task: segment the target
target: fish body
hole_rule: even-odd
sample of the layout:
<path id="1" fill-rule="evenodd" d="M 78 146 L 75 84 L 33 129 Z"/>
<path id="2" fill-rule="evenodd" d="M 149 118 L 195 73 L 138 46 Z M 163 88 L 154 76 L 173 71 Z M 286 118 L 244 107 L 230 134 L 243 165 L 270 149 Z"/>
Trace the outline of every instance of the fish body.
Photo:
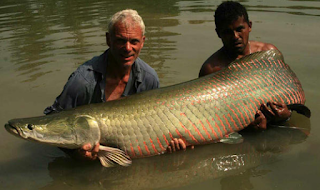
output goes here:
<path id="1" fill-rule="evenodd" d="M 23 138 L 69 149 L 79 148 L 86 143 L 94 144 L 98 142 L 107 147 L 114 147 L 132 158 L 157 155 L 163 153 L 172 138 L 182 138 L 188 146 L 216 142 L 246 127 L 255 119 L 255 115 L 261 104 L 271 101 L 282 102 L 288 105 L 303 105 L 305 101 L 305 96 L 300 82 L 288 65 L 284 63 L 283 57 L 278 50 L 270 50 L 265 52 L 258 52 L 235 61 L 225 69 L 213 74 L 176 85 L 148 91 L 137 94 L 118 100 L 102 103 L 86 105 L 45 116 L 30 118 L 10 120 L 6 126 L 8 131 Z M 100 151 L 105 153 L 111 150 L 107 148 Z M 309 116 L 311 113 L 303 113 Z"/>

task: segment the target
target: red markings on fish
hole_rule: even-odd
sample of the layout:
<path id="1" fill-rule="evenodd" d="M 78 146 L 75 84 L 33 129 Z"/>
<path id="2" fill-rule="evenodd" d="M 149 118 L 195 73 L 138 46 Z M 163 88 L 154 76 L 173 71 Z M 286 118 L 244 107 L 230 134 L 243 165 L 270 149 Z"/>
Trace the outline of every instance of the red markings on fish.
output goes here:
<path id="1" fill-rule="evenodd" d="M 206 120 L 206 122 L 214 135 L 217 140 L 218 138 L 218 137 L 212 126 L 208 120 Z"/>
<path id="2" fill-rule="evenodd" d="M 218 115 L 219 114 L 215 114 L 215 115 L 219 121 L 222 127 L 223 127 L 224 133 L 225 134 L 227 134 L 228 133 L 225 126 L 222 121 Z"/>
<path id="3" fill-rule="evenodd" d="M 237 119 L 240 125 L 241 125 L 241 122 L 239 118 L 233 109 L 227 104 L 225 105 L 230 109 L 233 114 Z M 236 123 L 235 122 L 230 114 L 228 114 L 228 116 L 234 124 L 235 128 L 238 130 L 240 130 Z"/>
<path id="4" fill-rule="evenodd" d="M 142 143 L 144 143 L 145 149 L 146 150 L 148 155 L 150 155 L 151 154 L 145 141 Z"/>
<path id="5" fill-rule="evenodd" d="M 169 145 L 169 143 L 165 135 L 163 133 L 163 137 L 167 145 Z"/>
<path id="6" fill-rule="evenodd" d="M 203 129 L 208 137 L 209 140 L 212 140 L 212 138 L 208 131 L 207 130 L 204 125 L 201 121 L 200 119 L 199 122 L 201 125 Z"/>
<path id="7" fill-rule="evenodd" d="M 141 149 L 139 145 L 137 147 L 141 157 L 142 156 L 143 156 L 142 150 Z"/>
<path id="8" fill-rule="evenodd" d="M 136 155 L 134 149 L 132 145 L 132 143 L 130 143 L 130 146 L 131 152 L 134 158 Z"/>
<path id="9" fill-rule="evenodd" d="M 177 134 L 179 137 L 179 138 L 183 138 L 183 137 L 180 133 L 178 129 L 175 130 Z"/>
<path id="10" fill-rule="evenodd" d="M 163 152 L 164 151 L 166 150 L 161 143 L 159 137 L 157 137 L 157 141 L 159 145 L 159 146 Z"/>
<path id="11" fill-rule="evenodd" d="M 158 154 L 159 153 L 156 148 L 151 138 L 149 139 L 152 147 L 155 153 Z"/>
<path id="12" fill-rule="evenodd" d="M 179 121 L 181 128 L 182 126 L 185 131 L 185 133 L 189 135 L 193 141 L 197 143 L 198 145 L 199 142 L 198 141 L 186 127 L 180 122 Z"/>

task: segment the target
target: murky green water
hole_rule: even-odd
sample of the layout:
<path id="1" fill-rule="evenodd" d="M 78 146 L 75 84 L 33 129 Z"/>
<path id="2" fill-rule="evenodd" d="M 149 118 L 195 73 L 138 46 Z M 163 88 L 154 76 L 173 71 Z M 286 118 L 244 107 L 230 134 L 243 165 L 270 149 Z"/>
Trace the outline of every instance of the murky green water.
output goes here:
<path id="1" fill-rule="evenodd" d="M 288 125 L 302 128 L 302 130 L 282 128 L 278 127 L 257 134 L 245 134 L 246 142 L 239 145 L 225 145 L 217 144 L 205 146 L 174 154 L 134 160 L 133 165 L 128 168 L 117 167 L 109 169 L 101 168 L 99 164 L 87 164 L 75 162 L 69 159 L 57 148 L 21 140 L 7 133 L 3 127 L 0 128 L 0 189 L 185 189 L 318 189 L 320 170 L 320 152 L 317 148 L 320 144 L 319 115 L 319 105 L 320 89 L 316 79 L 320 70 L 319 61 L 320 1 L 292 1 L 284 0 L 254 1 L 241 1 L 247 8 L 254 26 L 249 39 L 273 43 L 283 52 L 286 61 L 298 76 L 306 93 L 307 105 L 312 111 L 311 120 L 295 114 Z M 62 89 L 69 75 L 81 64 L 94 56 L 99 55 L 107 48 L 104 37 L 108 18 L 117 11 L 127 8 L 136 9 L 144 19 L 146 26 L 146 42 L 140 57 L 155 68 L 160 78 L 161 86 L 165 86 L 196 78 L 203 61 L 222 45 L 216 34 L 213 17 L 214 11 L 221 1 L 207 0 L 159 0 L 155 1 L 145 0 L 35 0 L 0 0 L 0 76 L 1 94 L 0 124 L 5 124 L 9 119 L 40 115 L 45 107 L 51 104 Z"/>

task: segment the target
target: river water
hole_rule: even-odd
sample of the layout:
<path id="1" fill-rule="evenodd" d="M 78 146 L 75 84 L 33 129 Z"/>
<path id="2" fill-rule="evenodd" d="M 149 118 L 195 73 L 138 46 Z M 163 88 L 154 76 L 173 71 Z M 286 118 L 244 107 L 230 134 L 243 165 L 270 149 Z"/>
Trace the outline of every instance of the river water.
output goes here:
<path id="1" fill-rule="evenodd" d="M 158 189 L 314 189 L 319 187 L 320 165 L 319 159 L 320 131 L 317 126 L 320 121 L 318 100 L 320 96 L 320 90 L 317 81 L 320 69 L 319 62 L 320 0 L 248 0 L 241 2 L 247 9 L 253 24 L 250 39 L 274 44 L 283 53 L 286 62 L 298 76 L 304 88 L 307 100 L 306 104 L 313 114 L 310 119 L 294 113 L 290 121 L 283 126 L 270 127 L 267 131 L 243 134 L 245 140 L 243 144 L 234 145 L 216 144 L 196 147 L 192 150 L 142 159 L 136 159 L 130 167 L 103 168 L 97 163 L 82 163 L 71 160 L 55 147 L 25 141 L 8 134 L 4 128 L 0 128 L 0 189 Z M 105 41 L 105 32 L 107 28 L 107 19 L 117 11 L 127 8 L 136 9 L 143 18 L 146 25 L 146 41 L 140 57 L 155 69 L 159 75 L 161 86 L 166 86 L 197 78 L 202 63 L 215 51 L 221 47 L 222 43 L 216 35 L 213 16 L 214 11 L 221 1 L 207 0 L 89 0 L 0 0 L 0 76 L 1 94 L 0 123 L 4 124 L 12 118 L 37 116 L 42 114 L 45 107 L 52 104 L 55 98 L 61 91 L 68 77 L 79 65 L 104 51 L 107 47 Z"/>

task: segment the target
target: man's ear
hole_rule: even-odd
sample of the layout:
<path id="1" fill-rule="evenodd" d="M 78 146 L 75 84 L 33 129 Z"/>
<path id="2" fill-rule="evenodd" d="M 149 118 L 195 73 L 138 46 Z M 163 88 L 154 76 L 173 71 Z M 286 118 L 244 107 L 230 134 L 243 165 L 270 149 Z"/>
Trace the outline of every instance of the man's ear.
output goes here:
<path id="1" fill-rule="evenodd" d="M 142 44 L 141 49 L 144 45 L 145 39 L 145 35 L 144 37 L 143 35 L 142 40 L 141 46 Z"/>
<path id="2" fill-rule="evenodd" d="M 249 27 L 249 32 L 251 32 L 252 28 L 252 21 L 249 21 L 249 25 L 248 23 Z"/>
<path id="3" fill-rule="evenodd" d="M 217 28 L 215 30 L 219 38 L 221 38 L 221 37 Z"/>
<path id="4" fill-rule="evenodd" d="M 110 37 L 110 33 L 108 32 L 106 32 L 106 42 L 109 47 L 110 47 L 110 42 L 111 44 Z"/>

